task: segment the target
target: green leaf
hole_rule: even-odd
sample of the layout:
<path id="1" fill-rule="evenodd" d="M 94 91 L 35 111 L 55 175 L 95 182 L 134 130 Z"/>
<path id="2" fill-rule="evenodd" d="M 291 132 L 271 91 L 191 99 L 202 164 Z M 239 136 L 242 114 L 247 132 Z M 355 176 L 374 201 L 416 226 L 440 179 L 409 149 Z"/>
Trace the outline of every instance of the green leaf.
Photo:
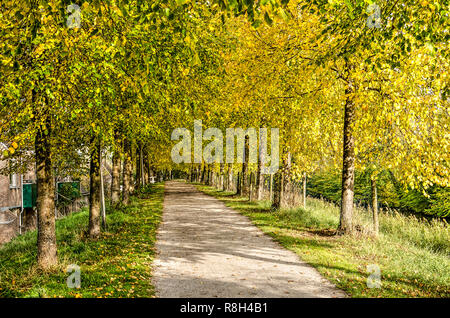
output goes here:
<path id="1" fill-rule="evenodd" d="M 273 22 L 273 21 L 270 17 L 267 12 L 265 12 L 264 19 L 267 24 L 271 26 Z"/>
<path id="2" fill-rule="evenodd" d="M 345 0 L 345 3 L 349 11 L 349 14 L 352 19 L 354 18 L 353 11 L 353 7 L 350 1 L 351 0 Z"/>

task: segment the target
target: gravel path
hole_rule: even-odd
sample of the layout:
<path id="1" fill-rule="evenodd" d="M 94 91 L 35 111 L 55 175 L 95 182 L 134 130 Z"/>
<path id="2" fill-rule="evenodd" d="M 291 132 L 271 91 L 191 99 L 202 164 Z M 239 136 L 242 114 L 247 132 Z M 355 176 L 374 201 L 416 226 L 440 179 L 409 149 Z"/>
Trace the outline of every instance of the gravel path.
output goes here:
<path id="1" fill-rule="evenodd" d="M 345 297 L 345 294 L 326 280 L 312 267 L 299 259 L 296 254 L 283 248 L 266 235 L 250 222 L 248 218 L 227 207 L 219 200 L 200 192 L 192 185 L 180 182 L 166 182 L 165 189 L 163 220 L 158 232 L 156 246 L 158 255 L 154 263 L 153 280 L 157 297 L 275 297 Z"/>

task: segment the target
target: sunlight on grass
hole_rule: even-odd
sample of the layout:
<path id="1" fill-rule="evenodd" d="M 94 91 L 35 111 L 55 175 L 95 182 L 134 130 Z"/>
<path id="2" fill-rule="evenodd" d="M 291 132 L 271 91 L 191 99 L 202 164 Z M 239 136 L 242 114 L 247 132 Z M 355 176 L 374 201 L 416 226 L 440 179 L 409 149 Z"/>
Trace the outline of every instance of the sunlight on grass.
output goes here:
<path id="1" fill-rule="evenodd" d="M 450 230 L 445 223 L 436 221 L 426 222 L 411 216 L 406 216 L 393 212 L 380 215 L 380 237 L 376 239 L 370 236 L 371 224 L 370 211 L 358 208 L 355 212 L 355 221 L 361 230 L 353 236 L 335 236 L 334 234 L 339 222 L 339 208 L 332 204 L 316 199 L 308 199 L 306 211 L 301 208 L 276 211 L 270 210 L 270 201 L 250 202 L 245 198 L 235 197 L 232 193 L 219 191 L 211 187 L 198 185 L 199 189 L 224 201 L 226 205 L 239 211 L 251 219 L 253 223 L 285 247 L 295 252 L 305 261 L 313 266 L 328 279 L 353 297 L 450 297 Z M 366 266 L 371 264 L 377 264 L 381 270 L 381 288 L 368 288 L 366 283 L 369 275 Z"/>
<path id="2" fill-rule="evenodd" d="M 98 240 L 92 240 L 86 237 L 85 233 L 88 223 L 88 211 L 84 210 L 57 221 L 56 225 L 59 265 L 51 270 L 44 272 L 35 266 L 36 252 L 36 231 L 30 231 L 0 248 L 0 297 L 150 297 L 155 293 L 151 284 L 151 265 L 154 255 L 154 246 L 157 228 L 161 218 L 163 197 L 163 184 L 156 184 L 139 194 L 139 198 L 134 197 L 130 206 L 123 207 L 108 211 L 107 218 L 108 230 L 104 231 Z M 71 289 L 67 287 L 66 280 L 69 275 L 65 271 L 69 264 L 76 264 L 81 267 L 81 289 Z"/>

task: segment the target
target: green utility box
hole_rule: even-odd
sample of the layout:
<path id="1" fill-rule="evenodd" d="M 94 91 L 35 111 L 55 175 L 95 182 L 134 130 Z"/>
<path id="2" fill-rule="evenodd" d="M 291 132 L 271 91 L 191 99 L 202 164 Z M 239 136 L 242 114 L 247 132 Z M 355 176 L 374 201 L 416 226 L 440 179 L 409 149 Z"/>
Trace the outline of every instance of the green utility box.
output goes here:
<path id="1" fill-rule="evenodd" d="M 57 191 L 59 195 L 60 193 L 62 197 L 57 199 L 61 200 L 65 198 L 66 200 L 69 199 L 73 199 L 81 197 L 80 184 L 81 183 L 76 181 L 74 182 L 62 182 L 58 183 L 57 187 Z"/>
<path id="2" fill-rule="evenodd" d="M 23 184 L 23 190 L 22 194 L 23 200 L 23 208 L 32 208 L 36 206 L 37 192 L 37 186 L 35 183 L 29 184 Z"/>

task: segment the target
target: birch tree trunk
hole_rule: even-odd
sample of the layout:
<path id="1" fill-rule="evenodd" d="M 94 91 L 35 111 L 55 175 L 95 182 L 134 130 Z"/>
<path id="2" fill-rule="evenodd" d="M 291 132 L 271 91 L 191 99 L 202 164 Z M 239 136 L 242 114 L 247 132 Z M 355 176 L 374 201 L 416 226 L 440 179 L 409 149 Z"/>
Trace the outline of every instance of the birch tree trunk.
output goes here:
<path id="1" fill-rule="evenodd" d="M 286 158 L 284 162 L 282 173 L 282 190 L 280 194 L 280 207 L 282 208 L 289 207 L 290 204 L 289 199 L 289 195 L 292 195 L 291 176 L 291 154 L 289 151 Z"/>
<path id="2" fill-rule="evenodd" d="M 111 192 L 111 199 L 112 205 L 117 205 L 120 199 L 120 179 L 121 161 L 120 154 L 117 150 L 113 153 L 112 164 L 112 171 Z"/>
<path id="3" fill-rule="evenodd" d="M 238 195 L 242 195 L 242 187 L 241 176 L 241 172 L 238 172 L 237 177 L 236 190 L 236 194 Z"/>
<path id="4" fill-rule="evenodd" d="M 271 174 L 270 175 L 270 179 L 269 200 L 272 201 L 273 201 L 273 176 L 275 175 Z"/>
<path id="5" fill-rule="evenodd" d="M 352 220 L 353 212 L 354 184 L 355 155 L 354 152 L 354 139 L 352 125 L 354 121 L 355 113 L 355 107 L 353 99 L 351 95 L 353 91 L 351 80 L 348 80 L 348 85 L 345 92 L 347 96 L 345 104 L 344 117 L 343 151 L 342 189 L 340 218 L 340 222 L 337 233 L 340 234 L 353 233 L 353 227 Z"/>
<path id="6" fill-rule="evenodd" d="M 102 166 L 101 164 L 100 169 L 100 178 L 101 196 L 101 209 L 102 223 L 105 230 L 107 225 L 106 222 L 106 209 L 105 200 L 104 187 L 104 183 Z M 102 162 L 102 158 L 100 158 L 100 162 Z"/>
<path id="7" fill-rule="evenodd" d="M 204 164 L 203 167 L 201 174 L 201 182 L 206 184 L 206 164 Z"/>
<path id="8" fill-rule="evenodd" d="M 245 136 L 244 153 L 244 158 L 242 168 L 241 178 L 242 180 L 241 185 L 242 183 L 241 190 L 241 195 L 246 196 L 248 196 L 249 192 L 248 168 L 249 152 L 249 136 L 247 135 Z"/>
<path id="9" fill-rule="evenodd" d="M 252 199 L 254 195 L 254 191 L 255 187 L 254 185 L 255 181 L 254 183 L 255 176 L 253 172 L 250 173 L 249 191 L 249 201 L 252 201 Z"/>
<path id="10" fill-rule="evenodd" d="M 136 187 L 138 188 L 141 186 L 142 182 L 142 177 L 141 170 L 142 172 L 141 165 L 141 148 L 140 143 L 139 143 L 136 150 L 135 162 L 136 170 Z"/>
<path id="11" fill-rule="evenodd" d="M 280 169 L 274 174 L 273 179 L 273 184 L 272 188 L 273 194 L 272 209 L 279 209 L 281 206 L 282 195 L 283 189 L 283 176 L 282 169 Z"/>
<path id="12" fill-rule="evenodd" d="M 129 143 L 126 139 L 124 145 L 124 154 L 123 173 L 122 171 L 123 177 L 123 192 L 122 194 L 123 196 L 122 201 L 123 199 L 123 204 L 128 205 L 130 202 L 130 177 L 132 170 L 132 165 L 130 157 L 130 148 Z"/>
<path id="13" fill-rule="evenodd" d="M 100 145 L 99 141 L 95 141 L 92 145 L 90 160 L 90 190 L 89 213 L 89 226 L 88 230 L 90 238 L 98 238 L 100 234 L 100 216 L 101 196 L 100 189 L 101 185 L 100 174 L 100 167 L 101 153 Z"/>
<path id="14" fill-rule="evenodd" d="M 379 228 L 378 211 L 378 207 L 377 188 L 377 183 L 375 178 L 373 177 L 371 180 L 372 203 L 373 223 L 374 235 L 378 237 L 379 232 Z"/>
<path id="15" fill-rule="evenodd" d="M 307 176 L 306 171 L 303 175 L 303 190 L 302 188 L 303 192 L 303 208 L 306 209 L 306 192 L 307 180 Z"/>
<path id="16" fill-rule="evenodd" d="M 220 163 L 220 168 L 219 185 L 219 189 L 220 191 L 224 191 L 225 187 L 224 189 L 224 163 Z"/>
<path id="17" fill-rule="evenodd" d="M 145 185 L 145 180 L 144 165 L 144 161 L 143 148 L 141 145 L 139 154 L 140 166 L 140 172 L 141 182 L 140 184 L 143 188 Z"/>
<path id="18" fill-rule="evenodd" d="M 131 144 L 129 144 L 129 151 L 130 163 L 129 170 L 127 171 L 129 175 L 129 194 L 133 193 L 135 189 L 135 182 L 136 182 L 134 174 L 135 162 L 135 157 L 134 150 Z"/>
<path id="19" fill-rule="evenodd" d="M 228 176 L 227 187 L 227 191 L 232 191 L 232 180 L 233 182 L 232 164 L 230 163 L 228 163 Z"/>
<path id="20" fill-rule="evenodd" d="M 53 179 L 51 155 L 51 146 L 50 142 L 51 130 L 50 118 L 49 117 L 38 127 L 35 139 L 35 154 L 37 173 L 36 171 L 37 181 L 37 228 L 38 232 L 37 243 L 37 262 L 39 266 L 45 269 L 49 268 L 57 264 L 57 252 L 55 226 L 55 187 Z"/>
<path id="21" fill-rule="evenodd" d="M 256 180 L 256 185 L 257 197 L 256 195 L 257 200 L 262 200 L 263 191 L 264 183 L 264 176 L 261 172 L 263 161 L 260 159 L 258 164 Z"/>

